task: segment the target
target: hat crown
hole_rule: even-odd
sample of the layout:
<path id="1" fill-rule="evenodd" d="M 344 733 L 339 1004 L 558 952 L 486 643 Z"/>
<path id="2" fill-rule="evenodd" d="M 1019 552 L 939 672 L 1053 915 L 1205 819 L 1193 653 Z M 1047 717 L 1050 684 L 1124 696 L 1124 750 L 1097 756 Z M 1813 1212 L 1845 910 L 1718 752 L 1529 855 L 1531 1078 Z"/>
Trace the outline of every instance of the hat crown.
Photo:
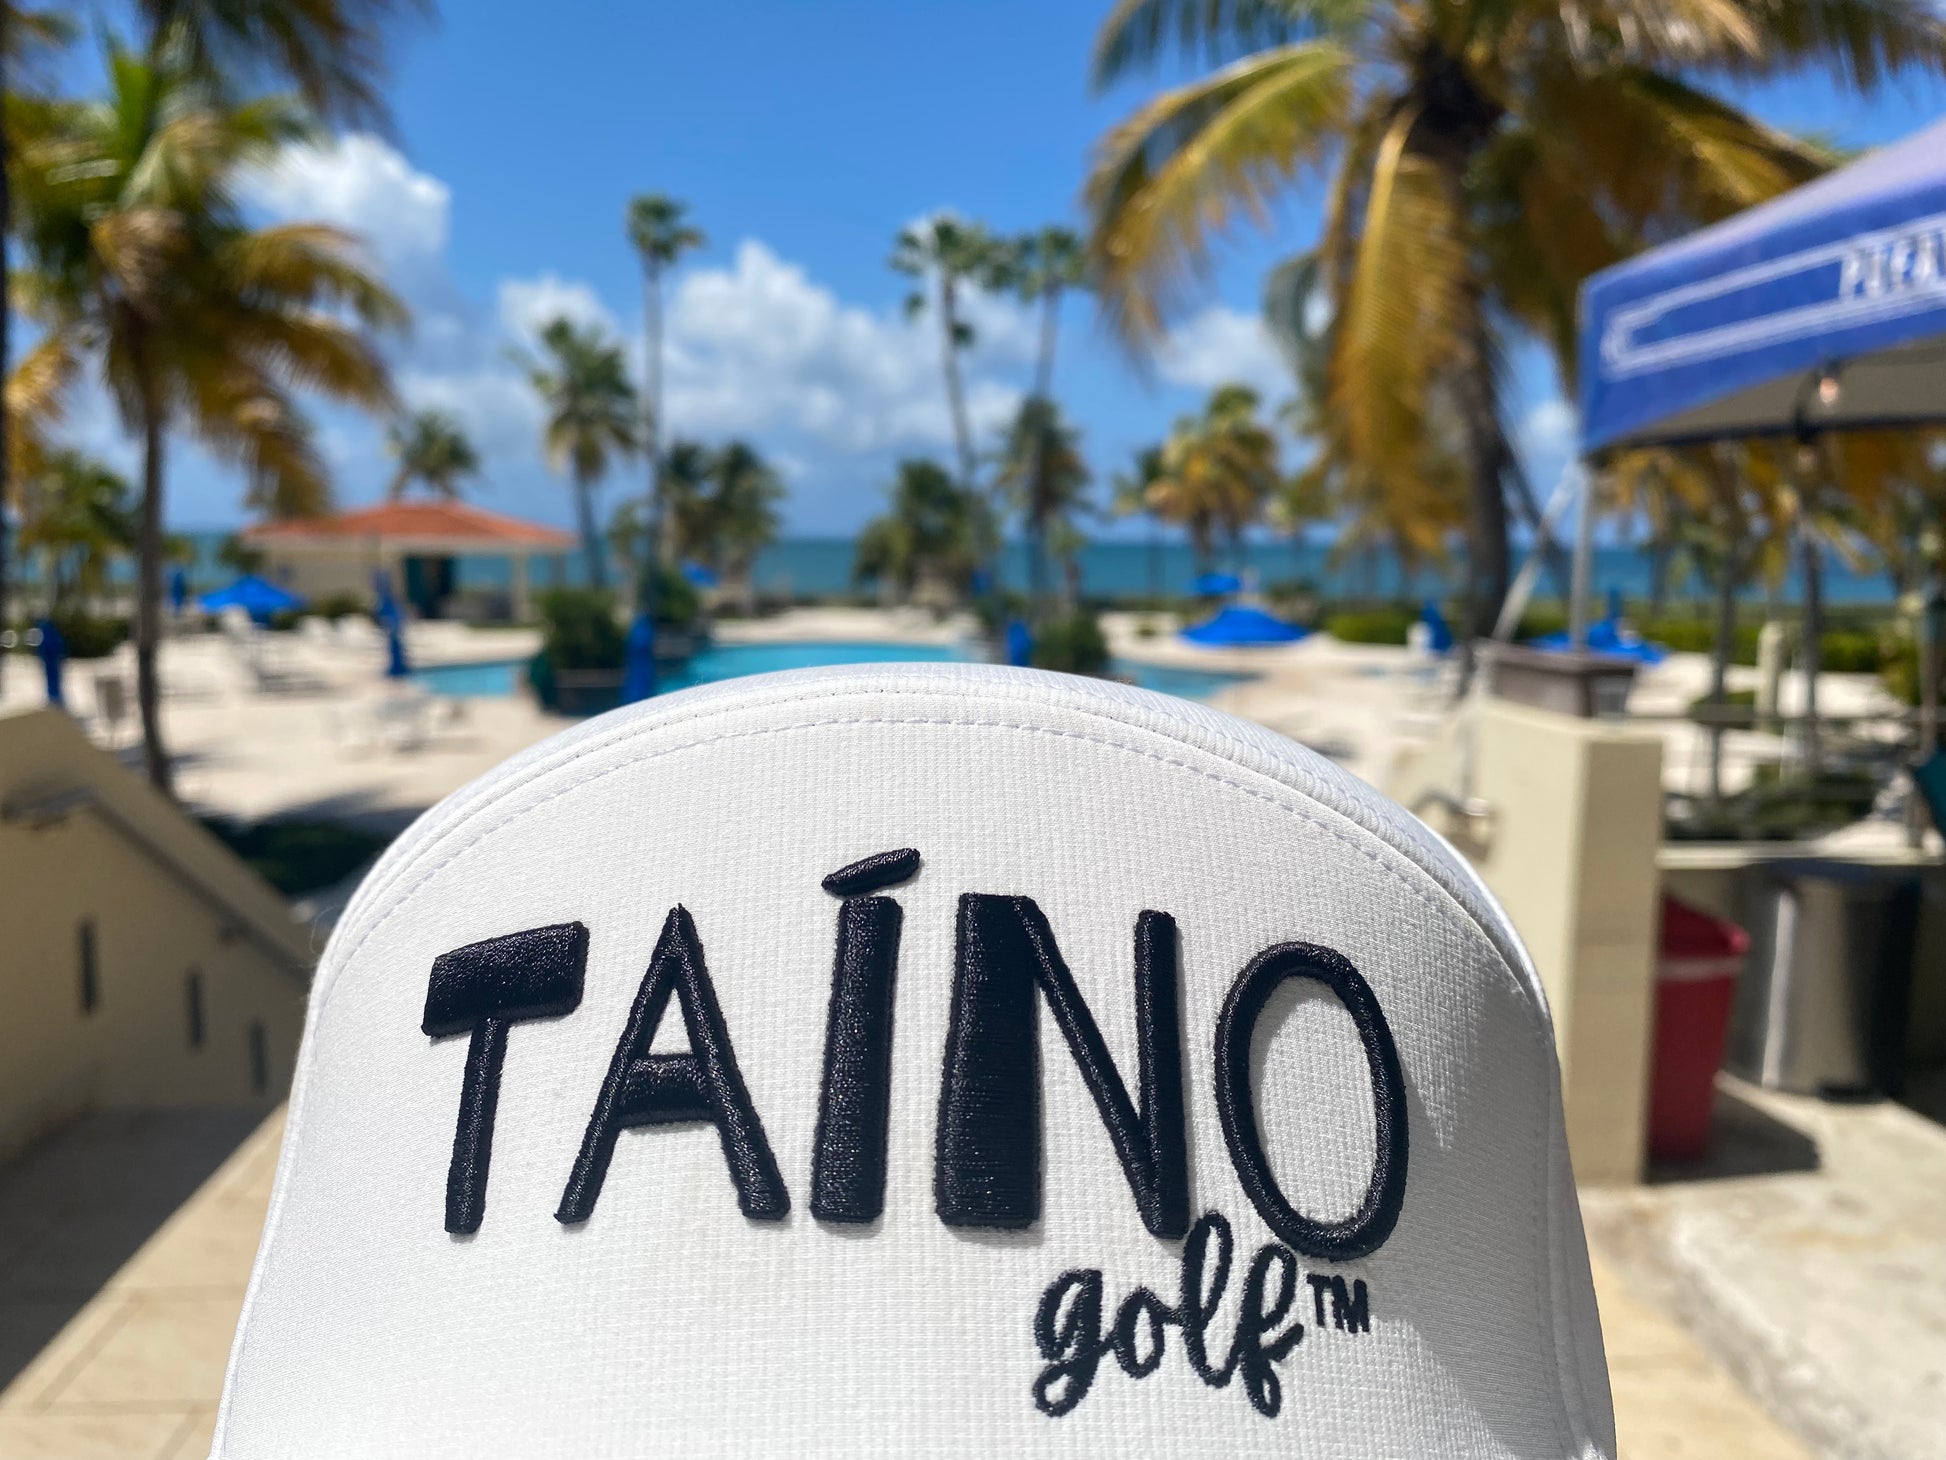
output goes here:
<path id="1" fill-rule="evenodd" d="M 1058 676 L 953 665 L 762 676 L 603 717 L 541 746 L 433 810 L 375 868 L 332 939 L 316 983 L 273 1208 L 233 1358 L 217 1454 L 636 1454 L 1251 1454 L 1572 1456 L 1613 1452 L 1605 1386 L 1544 1005 L 1514 936 L 1462 863 L 1396 808 L 1293 744 L 1199 706 Z"/>

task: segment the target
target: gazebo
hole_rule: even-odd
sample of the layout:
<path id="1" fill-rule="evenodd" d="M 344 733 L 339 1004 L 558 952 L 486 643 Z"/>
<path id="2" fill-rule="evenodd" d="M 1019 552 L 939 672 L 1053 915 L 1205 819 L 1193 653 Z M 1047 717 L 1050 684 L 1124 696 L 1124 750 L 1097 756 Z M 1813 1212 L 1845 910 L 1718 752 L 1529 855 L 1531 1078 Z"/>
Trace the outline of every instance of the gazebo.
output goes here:
<path id="1" fill-rule="evenodd" d="M 461 558 L 504 560 L 509 614 L 518 621 L 530 618 L 534 558 L 550 559 L 557 576 L 561 557 L 576 546 L 571 534 L 548 526 L 456 502 L 390 502 L 327 517 L 262 523 L 246 529 L 243 539 L 266 554 L 265 574 L 281 586 L 314 599 L 341 594 L 371 595 L 375 572 L 388 572 L 420 619 L 450 617 L 457 597 L 456 565 Z"/>

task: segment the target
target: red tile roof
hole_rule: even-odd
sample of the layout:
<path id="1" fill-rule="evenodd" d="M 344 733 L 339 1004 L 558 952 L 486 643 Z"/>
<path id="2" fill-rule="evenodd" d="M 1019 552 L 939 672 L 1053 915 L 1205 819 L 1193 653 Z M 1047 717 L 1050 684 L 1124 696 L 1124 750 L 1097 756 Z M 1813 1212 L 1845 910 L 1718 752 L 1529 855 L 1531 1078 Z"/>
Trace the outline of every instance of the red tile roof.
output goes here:
<path id="1" fill-rule="evenodd" d="M 496 545 L 567 549 L 576 541 L 571 534 L 540 524 L 489 511 L 461 502 L 414 501 L 384 503 L 328 517 L 267 522 L 248 527 L 243 536 L 255 542 L 289 542 L 334 538 L 432 539 L 473 542 L 485 547 Z"/>

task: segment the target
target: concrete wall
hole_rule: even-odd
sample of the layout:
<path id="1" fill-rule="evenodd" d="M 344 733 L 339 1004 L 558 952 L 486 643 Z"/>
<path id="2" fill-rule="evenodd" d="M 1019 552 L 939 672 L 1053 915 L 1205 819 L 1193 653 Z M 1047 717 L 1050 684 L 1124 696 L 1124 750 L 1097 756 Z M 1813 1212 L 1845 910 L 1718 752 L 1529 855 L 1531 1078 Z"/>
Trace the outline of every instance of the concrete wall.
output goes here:
<path id="1" fill-rule="evenodd" d="M 1639 1178 L 1644 1155 L 1658 897 L 1656 854 L 1661 832 L 1661 742 L 1657 736 L 1601 721 L 1581 719 L 1484 698 L 1457 711 L 1434 741 L 1401 761 L 1387 790 L 1454 840 L 1504 906 L 1532 956 L 1550 1000 L 1562 1073 L 1568 1135 L 1577 1178 L 1584 1183 L 1631 1182 Z M 1431 798 L 1473 797 L 1487 814 L 1470 818 L 1440 809 Z"/>
<path id="2" fill-rule="evenodd" d="M 256 1104 L 268 1109 L 283 1097 L 294 1065 L 312 956 L 307 931 L 293 920 L 284 901 L 214 838 L 83 736 L 69 717 L 53 709 L 0 717 L 0 1160 L 76 1113 L 105 1105 Z M 201 984 L 201 1043 L 192 1042 L 190 976 Z M 92 943 L 92 1009 L 84 988 L 87 943 Z"/>

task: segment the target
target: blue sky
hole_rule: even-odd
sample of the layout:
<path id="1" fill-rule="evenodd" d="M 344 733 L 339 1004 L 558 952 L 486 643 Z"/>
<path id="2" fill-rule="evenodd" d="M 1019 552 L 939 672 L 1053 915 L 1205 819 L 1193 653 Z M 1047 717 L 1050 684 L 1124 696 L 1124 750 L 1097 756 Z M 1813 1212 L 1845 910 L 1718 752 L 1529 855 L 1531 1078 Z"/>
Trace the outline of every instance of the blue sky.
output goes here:
<path id="1" fill-rule="evenodd" d="M 899 455 L 945 452 L 948 442 L 933 336 L 899 316 L 905 284 L 884 265 L 899 226 L 944 208 L 1008 231 L 1077 219 L 1076 200 L 1092 141 L 1153 88 L 1143 83 L 1095 97 L 1086 88 L 1087 53 L 1106 0 L 762 0 L 706 6 L 565 0 L 541 9 L 502 0 L 448 0 L 440 23 L 411 32 L 399 47 L 394 137 L 357 136 L 291 159 L 253 189 L 268 214 L 333 218 L 361 231 L 419 317 L 414 337 L 396 348 L 400 389 L 410 403 L 446 406 L 466 420 L 487 458 L 482 504 L 566 524 L 568 497 L 538 459 L 538 410 L 507 356 L 540 320 L 565 309 L 639 340 L 639 273 L 620 229 L 626 199 L 648 189 L 686 198 L 710 243 L 683 267 L 671 290 L 670 428 L 712 440 L 744 435 L 782 464 L 791 486 L 787 525 L 798 533 L 847 533 L 873 512 Z M 1315 234 L 1315 196 L 1301 195 L 1280 213 L 1274 238 L 1243 234 L 1225 251 L 1207 303 L 1181 323 L 1171 346 L 1145 374 L 1102 335 L 1085 300 L 1068 310 L 1057 386 L 1102 482 L 1217 382 L 1240 377 L 1278 394 L 1280 371 L 1253 318 L 1264 270 Z M 1766 118 L 1859 145 L 1900 135 L 1938 112 L 1944 94 L 1930 86 L 1862 108 L 1809 82 L 1749 98 Z M 977 308 L 981 340 L 968 363 L 976 412 L 990 430 L 1018 397 L 1029 371 L 1030 321 L 1009 301 Z M 353 416 L 318 412 L 344 504 L 375 499 L 388 475 L 379 430 Z M 237 478 L 183 452 L 172 481 L 169 519 L 179 527 L 221 527 L 241 520 Z M 1519 369 L 1523 435 L 1535 476 L 1551 481 L 1573 430 L 1540 360 Z M 76 424 L 106 446 L 113 431 L 98 400 Z M 634 469 L 608 487 L 611 504 L 640 474 Z"/>

